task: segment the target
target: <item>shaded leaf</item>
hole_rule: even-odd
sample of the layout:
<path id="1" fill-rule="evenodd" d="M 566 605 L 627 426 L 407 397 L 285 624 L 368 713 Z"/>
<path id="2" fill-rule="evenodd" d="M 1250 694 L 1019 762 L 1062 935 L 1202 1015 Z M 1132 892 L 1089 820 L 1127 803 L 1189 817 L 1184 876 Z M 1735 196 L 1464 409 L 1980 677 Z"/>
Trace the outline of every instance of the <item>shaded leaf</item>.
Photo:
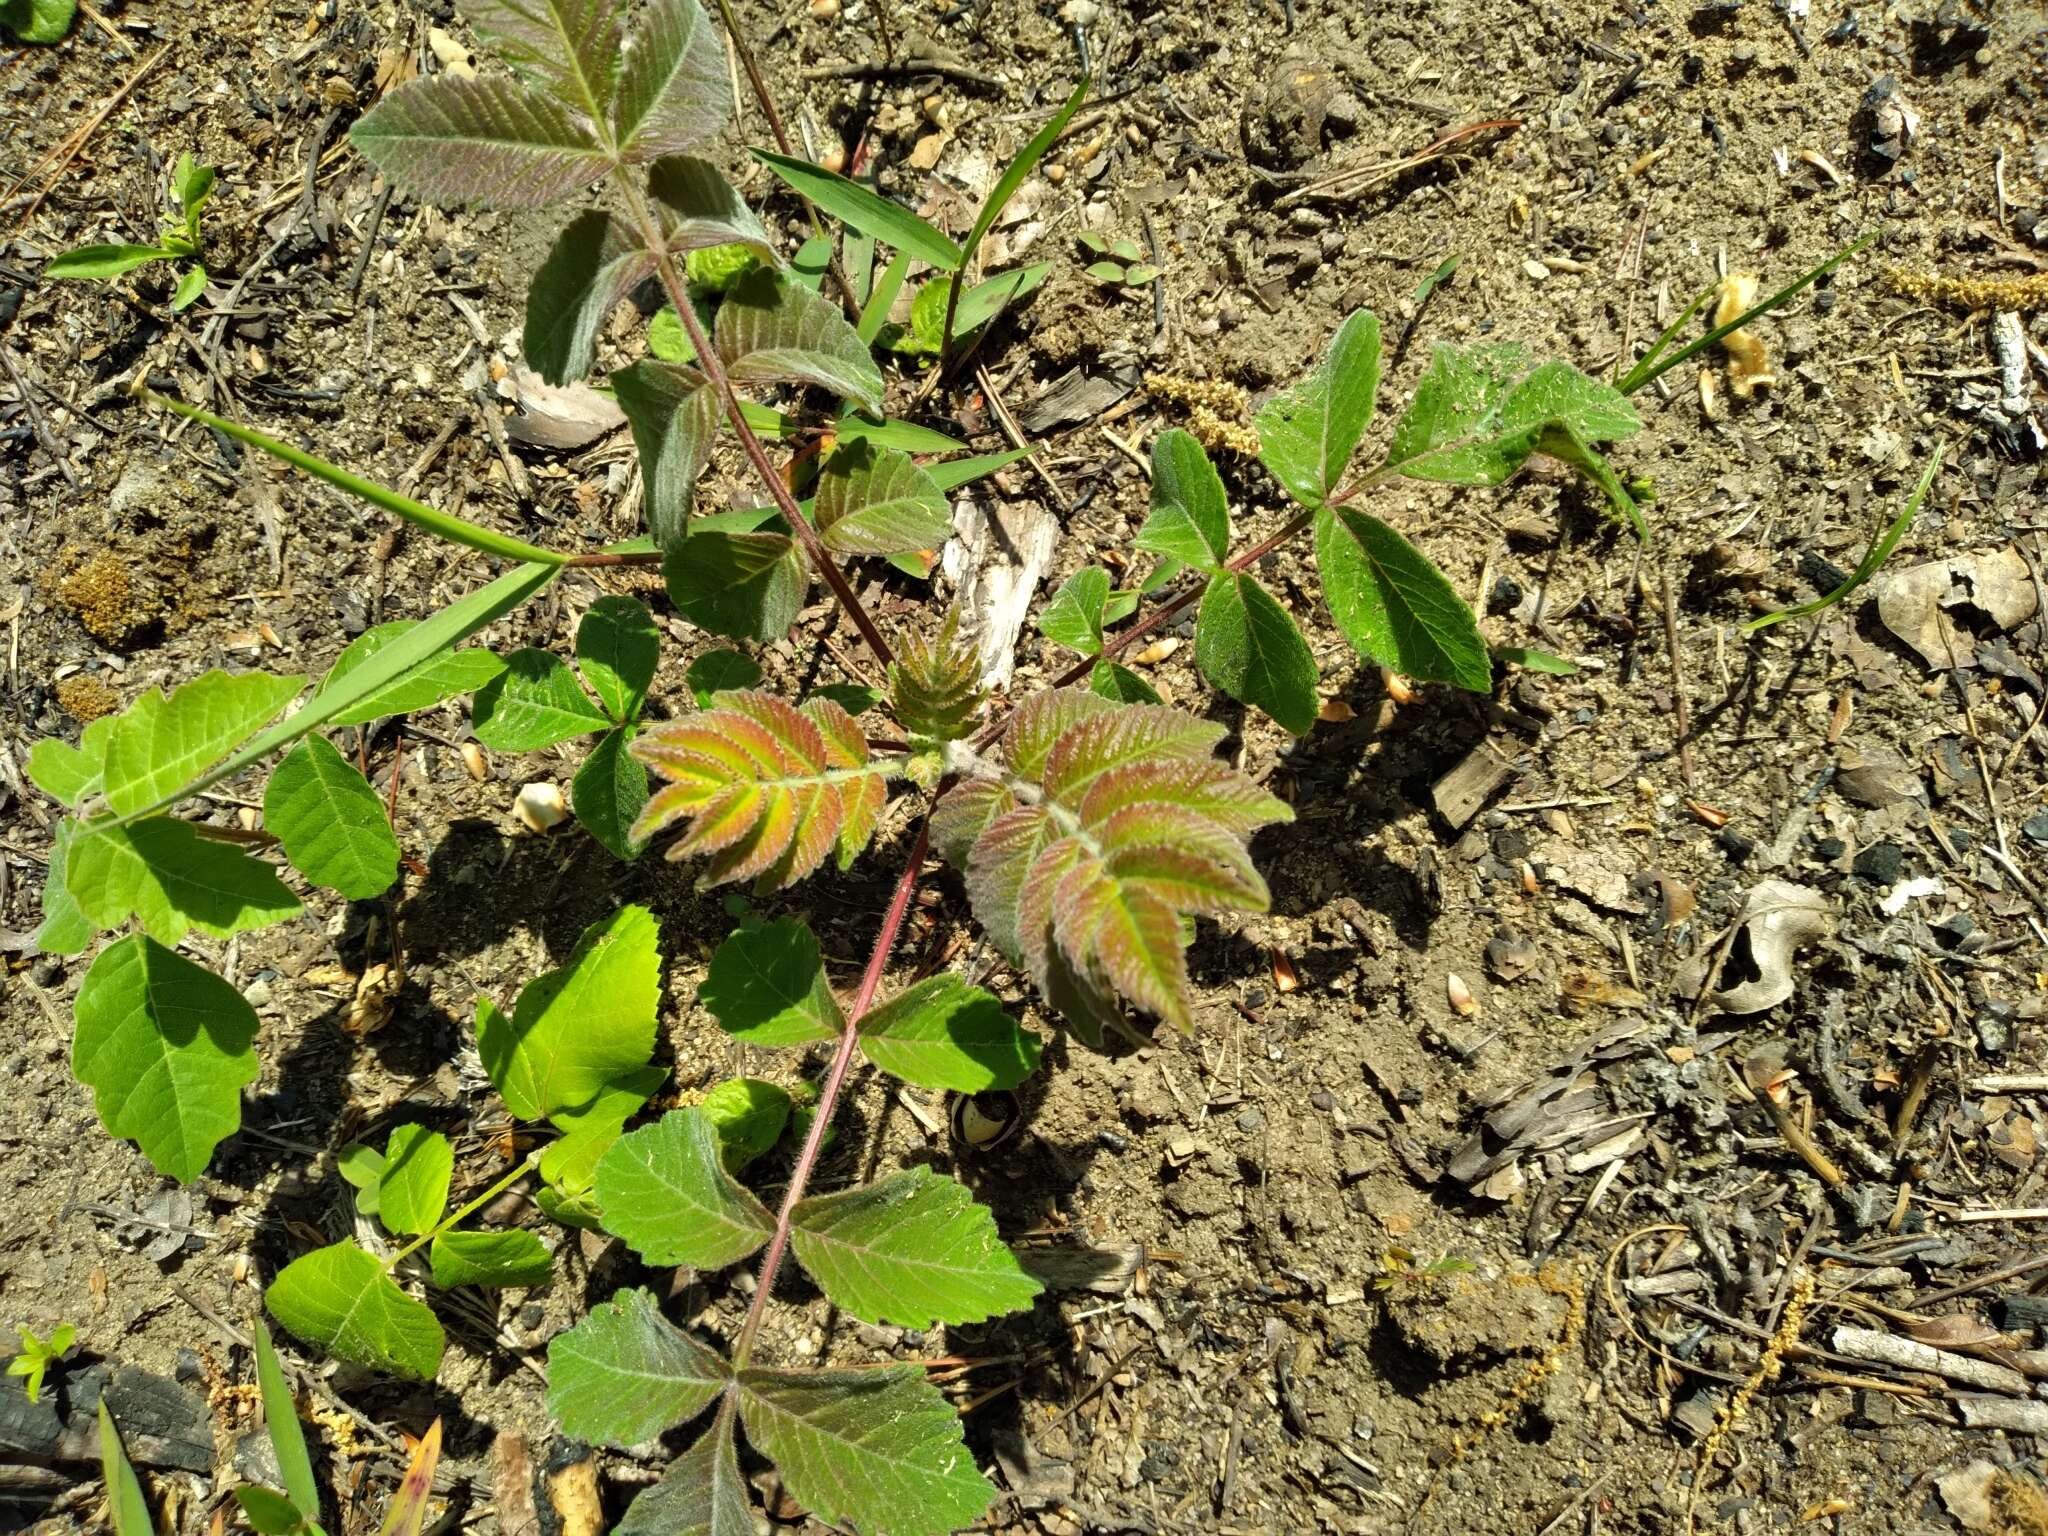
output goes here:
<path id="1" fill-rule="evenodd" d="M 612 1536 L 755 1536 L 756 1529 L 746 1487 L 737 1460 L 731 1415 L 721 1412 L 698 1440 L 667 1467 L 660 1482 L 637 1495 Z"/>
<path id="2" fill-rule="evenodd" d="M 697 998 L 725 1032 L 748 1044 L 770 1047 L 792 1045 L 836 1037 L 843 1026 L 843 1014 L 824 975 L 820 947 L 808 924 L 787 917 L 762 925 L 736 929 L 715 951 Z"/>
<path id="3" fill-rule="evenodd" d="M 883 412 L 883 381 L 868 348 L 834 305 L 785 275 L 764 268 L 745 276 L 730 292 L 718 311 L 715 342 L 734 383 L 804 383 L 817 385 L 879 416 Z"/>
<path id="4" fill-rule="evenodd" d="M 775 1220 L 758 1199 L 726 1173 L 716 1125 L 698 1108 L 672 1110 L 658 1122 L 621 1136 L 597 1163 L 597 1200 L 608 1228 L 650 1264 L 719 1269 L 743 1259 L 767 1241 Z"/>
<path id="5" fill-rule="evenodd" d="M 1040 615 L 1040 630 L 1054 643 L 1087 656 L 1097 655 L 1102 649 L 1104 614 L 1111 588 L 1109 575 L 1099 567 L 1086 567 L 1070 577 Z"/>
<path id="6" fill-rule="evenodd" d="M 711 1119 L 717 1131 L 727 1172 L 736 1173 L 775 1147 L 789 1121 L 792 1105 L 788 1091 L 762 1079 L 742 1077 L 723 1080 L 706 1092 L 698 1107 Z"/>
<path id="7" fill-rule="evenodd" d="M 504 670 L 504 662 L 487 648 L 475 647 L 460 649 L 444 646 L 355 703 L 336 712 L 327 723 L 338 725 L 362 724 L 390 716 L 417 712 L 483 687 Z M 402 620 L 375 626 L 356 638 L 338 657 L 316 692 L 315 701 L 332 693 L 363 664 L 402 640 L 417 640 L 418 621 Z"/>
<path id="8" fill-rule="evenodd" d="M 655 260 L 628 225 L 600 210 L 586 210 L 570 222 L 557 237 L 528 290 L 522 346 L 525 357 L 542 379 L 552 385 L 564 385 L 587 377 L 595 359 L 597 339 L 604 322 L 620 301 L 655 269 Z"/>
<path id="9" fill-rule="evenodd" d="M 466 1285 L 495 1288 L 534 1287 L 549 1284 L 553 1275 L 552 1256 L 534 1233 L 523 1230 L 491 1231 L 452 1231 L 439 1234 L 428 1247 L 434 1284 L 445 1289 Z"/>
<path id="10" fill-rule="evenodd" d="M 1359 441 L 1372 418 L 1379 379 L 1381 347 L 1379 321 L 1370 311 L 1358 311 L 1348 316 L 1332 339 L 1327 354 L 1314 371 L 1263 405 L 1255 418 L 1261 460 L 1297 501 L 1317 508 L 1342 479 Z"/>
<path id="11" fill-rule="evenodd" d="M 1209 573 L 1220 569 L 1228 553 L 1231 533 L 1229 511 L 1224 487 L 1201 444 L 1189 433 L 1177 428 L 1161 433 L 1153 445 L 1151 507 L 1134 546 Z"/>
<path id="12" fill-rule="evenodd" d="M 916 1366 L 864 1370 L 740 1371 L 740 1414 L 750 1441 L 776 1463 L 791 1494 L 817 1517 L 892 1536 L 944 1536 L 976 1522 L 994 1499 L 994 1489 L 977 1469 L 964 1444 L 961 1422 L 951 1405 Z"/>
<path id="13" fill-rule="evenodd" d="M 379 1177 L 378 1212 L 383 1224 L 391 1233 L 410 1236 L 426 1233 L 438 1223 L 446 1210 L 453 1170 L 453 1148 L 447 1138 L 418 1124 L 407 1124 L 395 1129 L 388 1140 Z"/>
<path id="14" fill-rule="evenodd" d="M 749 657 L 732 650 L 720 649 L 705 653 L 692 661 L 686 672 L 685 680 L 699 708 L 709 707 L 712 696 L 720 692 L 748 689 L 761 680 L 762 673 L 758 664 Z"/>
<path id="15" fill-rule="evenodd" d="M 642 359 L 630 368 L 612 373 L 608 380 L 632 433 L 642 470 L 648 530 L 657 548 L 672 555 L 681 549 L 694 503 L 694 491 L 715 440 L 720 417 L 715 393 L 694 370 Z"/>
<path id="16" fill-rule="evenodd" d="M 240 1128 L 240 1090 L 257 1079 L 258 1066 L 252 1045 L 259 1024 L 253 1009 L 227 981 L 146 937 L 134 935 L 111 944 L 93 962 L 76 999 L 72 1068 L 77 1081 L 94 1090 L 96 1112 L 110 1135 L 135 1140 L 157 1170 L 188 1184 L 203 1171 L 218 1143 Z"/>
<path id="17" fill-rule="evenodd" d="M 337 1155 L 337 1171 L 357 1192 L 355 1203 L 357 1210 L 365 1214 L 377 1215 L 384 1160 L 383 1154 L 365 1143 L 353 1142 L 344 1146 Z"/>
<path id="18" fill-rule="evenodd" d="M 648 170 L 648 191 L 654 202 L 666 248 L 673 253 L 698 253 L 722 246 L 737 247 L 773 268 L 782 260 L 763 224 L 715 165 L 704 159 L 685 155 L 668 155 L 654 163 Z M 721 85 L 725 78 L 723 50 L 719 51 L 717 64 Z"/>
<path id="19" fill-rule="evenodd" d="M 600 1225 L 595 1199 L 596 1168 L 600 1158 L 622 1134 L 624 1123 L 642 1107 L 666 1078 L 667 1069 L 650 1064 L 622 1074 L 607 1084 L 589 1104 L 576 1109 L 560 1110 L 548 1117 L 563 1134 L 544 1150 L 538 1167 L 545 1185 L 537 1194 L 537 1202 L 551 1219 L 568 1224 L 594 1228 Z"/>
<path id="20" fill-rule="evenodd" d="M 192 927 L 221 938 L 295 915 L 302 908 L 271 867 L 233 845 L 202 838 L 191 824 L 165 817 L 151 817 L 127 826 L 76 827 L 66 852 L 66 885 L 79 910 L 99 931 L 120 928 L 133 913 L 150 936 L 167 945 L 179 942 Z"/>
<path id="21" fill-rule="evenodd" d="M 1339 628 L 1358 651 L 1381 664 L 1418 679 L 1450 682 L 1477 693 L 1491 691 L 1491 656 L 1471 610 L 1435 565 L 1385 523 L 1347 507 L 1318 513 L 1315 524 L 1317 558 L 1327 602 Z"/>
<path id="22" fill-rule="evenodd" d="M 397 876 L 400 851 L 382 802 L 365 777 L 325 738 L 314 733 L 301 740 L 278 764 L 264 793 L 264 828 L 278 837 L 291 864 L 308 879 L 353 900 L 367 899 L 387 890 Z"/>
<path id="23" fill-rule="evenodd" d="M 92 942 L 96 931 L 70 892 L 67 871 L 70 844 L 77 824 L 66 818 L 56 823 L 48 853 L 42 897 L 42 919 L 33 936 L 33 943 L 40 953 L 70 955 L 82 953 Z"/>
<path id="24" fill-rule="evenodd" d="M 638 857 L 644 846 L 633 837 L 632 829 L 649 796 L 646 769 L 629 754 L 634 727 L 622 726 L 607 733 L 590 751 L 571 782 L 571 804 L 577 820 L 614 856 L 626 862 Z"/>
<path id="25" fill-rule="evenodd" d="M 1159 704 L 1163 702 L 1161 695 L 1139 675 L 1117 662 L 1104 660 L 1097 663 L 1089 675 L 1089 688 L 1097 695 L 1118 703 Z"/>
<path id="26" fill-rule="evenodd" d="M 302 689 L 306 679 L 258 673 L 229 674 L 215 669 L 179 687 L 168 699 L 157 689 L 148 690 L 123 713 L 107 741 L 100 788 L 114 812 L 126 814 L 143 811 L 190 783 L 259 731 Z"/>
<path id="27" fill-rule="evenodd" d="M 954 333 L 956 341 L 987 324 L 1041 286 L 1051 271 L 1051 263 L 1038 263 L 992 276 L 964 290 L 956 308 Z M 939 352 L 944 333 L 944 318 L 954 277 L 938 277 L 923 284 L 913 301 L 909 332 L 894 344 L 897 351 L 934 355 Z"/>
<path id="28" fill-rule="evenodd" d="M 391 92 L 356 121 L 349 141 L 395 184 L 422 200 L 440 203 L 475 202 L 502 209 L 540 208 L 559 202 L 603 177 L 613 166 L 591 123 L 541 92 L 507 79 L 440 76 L 413 81 Z"/>
<path id="29" fill-rule="evenodd" d="M 575 645 L 578 667 L 585 681 L 615 722 L 623 724 L 639 716 L 659 659 L 659 632 L 645 604 L 634 598 L 616 595 L 599 598 L 586 612 L 578 628 Z"/>
<path id="30" fill-rule="evenodd" d="M 532 751 L 608 728 L 611 723 L 603 711 L 591 702 L 564 661 L 549 652 L 532 648 L 516 651 L 505 659 L 505 670 L 479 691 L 473 706 L 473 727 L 477 739 L 494 750 L 514 752 Z"/>
<path id="31" fill-rule="evenodd" d="M 1205 678 L 1232 697 L 1261 709 L 1294 735 L 1305 735 L 1316 722 L 1318 669 L 1312 651 L 1293 618 L 1265 588 L 1247 574 L 1223 572 L 1211 577 L 1198 610 L 1195 658 Z"/>
<path id="32" fill-rule="evenodd" d="M 810 580 L 802 551 L 787 533 L 727 532 L 706 529 L 692 533 L 686 545 L 669 550 L 662 569 L 668 594 L 680 616 L 708 632 L 732 639 L 771 642 L 784 637 L 797 616 Z"/>
<path id="33" fill-rule="evenodd" d="M 870 1010 L 859 1022 L 860 1047 L 871 1062 L 888 1073 L 922 1087 L 972 1093 L 988 1089 L 1013 1087 L 1036 1070 L 1041 1048 L 1038 1038 L 1020 1027 L 994 995 L 948 972 L 921 981 Z"/>
<path id="34" fill-rule="evenodd" d="M 234 1496 L 250 1526 L 262 1536 L 291 1536 L 306 1523 L 289 1498 L 268 1488 L 254 1485 L 245 1485 L 234 1489 Z"/>
<path id="35" fill-rule="evenodd" d="M 840 446 L 822 468 L 816 491 L 815 513 L 817 528 L 827 548 L 839 553 L 879 555 L 934 548 L 944 543 L 952 531 L 951 506 L 935 482 L 904 453 L 862 441 Z"/>
<path id="36" fill-rule="evenodd" d="M 427 1306 L 405 1293 L 377 1260 L 351 1242 L 341 1242 L 304 1254 L 281 1271 L 265 1292 L 265 1304 L 274 1318 L 298 1337 L 344 1360 L 424 1381 L 436 1376 L 445 1340 L 441 1325 Z"/>
<path id="37" fill-rule="evenodd" d="M 749 151 L 788 185 L 849 228 L 944 270 L 956 270 L 965 259 L 959 246 L 911 210 L 885 198 L 865 186 L 808 161 L 755 149 Z"/>
<path id="38" fill-rule="evenodd" d="M 730 117 L 733 105 L 725 50 L 697 0 L 652 0 L 638 14 L 619 74 L 613 112 L 614 131 L 622 158 L 631 163 L 690 148 L 713 137 Z"/>
<path id="39" fill-rule="evenodd" d="M 203 266 L 194 264 L 184 271 L 175 289 L 169 305 L 173 313 L 182 312 L 196 302 L 203 294 L 208 284 L 208 274 Z"/>

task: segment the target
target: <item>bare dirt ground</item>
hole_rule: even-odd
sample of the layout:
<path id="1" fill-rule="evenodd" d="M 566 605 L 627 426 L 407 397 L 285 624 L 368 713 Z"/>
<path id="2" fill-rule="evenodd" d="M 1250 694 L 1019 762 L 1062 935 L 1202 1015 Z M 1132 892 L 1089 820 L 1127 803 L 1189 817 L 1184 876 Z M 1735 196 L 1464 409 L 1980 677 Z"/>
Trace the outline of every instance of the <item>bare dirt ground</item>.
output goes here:
<path id="1" fill-rule="evenodd" d="M 2001 380 L 1990 314 L 1894 290 L 1887 270 L 2016 279 L 2048 266 L 2048 17 L 2036 6 L 1332 4 L 907 8 L 826 4 L 740 8 L 795 132 L 815 154 L 865 137 L 887 187 L 961 234 L 986 184 L 1088 65 L 1097 95 L 999 233 L 1003 257 L 1055 260 L 1048 288 L 984 348 L 988 382 L 1040 443 L 1047 479 L 1013 468 L 987 494 L 1060 518 L 1055 577 L 1130 548 L 1147 487 L 1125 449 L 1181 417 L 1137 378 L 1166 372 L 1267 390 L 1298 376 L 1353 307 L 1386 320 L 1390 413 L 1440 340 L 1514 339 L 1597 372 L 1638 349 L 1725 265 L 1776 286 L 1872 230 L 1871 249 L 1759 328 L 1777 385 L 1705 412 L 1691 365 L 1639 400 L 1647 429 L 1616 457 L 1656 486 L 1649 548 L 1608 526 L 1583 488 L 1540 464 L 1499 493 L 1399 485 L 1374 500 L 1484 608 L 1490 638 L 1576 658 L 1576 677 L 1516 675 L 1495 702 L 1435 689 L 1401 704 L 1321 621 L 1327 718 L 1301 741 L 1233 712 L 1244 762 L 1298 811 L 1254 848 L 1277 896 L 1272 915 L 1202 932 L 1196 1034 L 1117 1062 L 1056 1045 L 1016 1138 L 976 1155 L 863 1084 L 828 1175 L 907 1156 L 955 1167 L 1023 1247 L 1110 1249 L 1116 1272 L 999 1324 L 926 1338 L 843 1323 L 798 1290 L 773 1349 L 846 1361 L 963 1357 L 970 1444 L 1004 1489 L 992 1528 L 1032 1532 L 2036 1531 L 2041 1319 L 2047 881 L 2038 348 Z M 658 860 L 622 867 L 581 833 L 528 837 L 510 813 L 520 783 L 568 775 L 553 753 L 464 773 L 461 704 L 370 743 L 416 871 L 401 908 L 337 905 L 206 953 L 259 1007 L 265 1068 L 237 1136 L 185 1200 L 100 1127 L 68 1068 L 70 997 L 85 969 L 31 953 L 53 808 L 18 773 L 28 743 L 216 664 L 318 673 L 367 624 L 424 614 L 491 573 L 196 429 L 177 431 L 120 398 L 139 366 L 269 432 L 528 538 L 593 546 L 637 531 L 638 493 L 622 433 L 568 453 L 492 440 L 489 362 L 515 349 L 523 291 L 552 223 L 389 203 L 344 136 L 393 56 L 440 68 L 429 29 L 466 35 L 451 5 L 110 5 L 58 47 L 1 54 L 0 613 L 7 625 L 0 1060 L 0 1323 L 78 1322 L 87 1356 L 209 1390 L 251 1377 L 232 1335 L 278 1267 L 348 1219 L 333 1148 L 404 1113 L 458 1135 L 465 1182 L 490 1177 L 508 1124 L 477 1070 L 467 1020 L 565 953 L 585 923 L 631 898 L 661 914 L 676 1087 L 792 1067 L 733 1047 L 694 1001 L 727 910 Z M 368 1528 L 396 1471 L 389 1436 L 446 1420 L 450 1509 L 480 1531 L 527 1532 L 522 1468 L 558 1460 L 541 1400 L 545 1341 L 637 1270 L 621 1247 L 567 1236 L 555 1285 L 455 1318 L 441 1380 L 413 1390 L 334 1370 L 327 1445 Z M 184 149 L 220 168 L 205 301 L 174 318 L 160 270 L 107 286 L 43 282 L 42 261 L 77 242 L 150 236 L 165 167 Z M 1979 560 L 1950 603 L 1882 613 L 1871 588 L 1816 621 L 1744 635 L 1743 620 L 1830 587 L 1902 501 L 1937 442 L 1949 465 L 1888 570 Z M 246 1405 L 219 1393 L 153 1466 L 182 1529 L 202 1530 L 248 1457 Z M 90 1465 L 0 1451 L 0 1524 L 58 1531 L 103 1518 Z M 648 596 L 667 628 L 661 706 L 687 708 L 682 669 L 710 643 L 640 585 L 565 582 L 487 638 L 566 649 L 572 616 L 603 588 Z M 865 953 L 889 865 L 797 890 L 843 979 Z M 938 881 L 903 961 L 963 967 L 1049 1021 L 969 933 L 958 885 Z M 1140 239 L 1165 268 L 1156 290 L 1114 296 L 1083 279 L 1082 229 Z M 390 1024 L 364 1038 L 345 1028 L 355 980 L 395 942 L 408 979 Z M 839 674 L 823 605 L 762 658 L 772 681 Z M 988 450 L 1003 446 L 986 388 L 958 391 L 925 419 Z M 1279 526 L 1279 492 L 1253 463 L 1224 465 L 1250 535 Z M 1210 707 L 1186 646 L 1149 670 L 1175 700 Z M 1320 594 L 1298 547 L 1267 574 L 1305 617 Z M 747 1299 L 723 1281 L 679 1304 L 717 1331 Z M 937 609 L 894 577 L 872 594 L 892 622 Z M 1395 164 L 1459 126 L 1508 119 L 1411 170 Z M 1874 1361 L 1846 1328 L 1949 1351 Z M 652 1469 L 606 1458 L 612 1516 Z M 1028 637 L 1013 694 L 1064 664 Z M 728 163 L 766 131 L 744 96 Z M 1071 411 L 1045 392 L 1076 369 L 1093 387 Z M 2019 1375 L 1972 1384 L 1957 1355 Z M 732 466 L 709 496 L 754 499 Z M 741 183 L 795 227 L 758 171 Z"/>

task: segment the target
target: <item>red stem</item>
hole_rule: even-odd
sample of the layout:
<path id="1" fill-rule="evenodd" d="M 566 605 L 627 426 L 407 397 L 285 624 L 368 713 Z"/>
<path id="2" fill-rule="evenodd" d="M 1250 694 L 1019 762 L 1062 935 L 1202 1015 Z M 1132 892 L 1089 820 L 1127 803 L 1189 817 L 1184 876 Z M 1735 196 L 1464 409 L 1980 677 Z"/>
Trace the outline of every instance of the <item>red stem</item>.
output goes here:
<path id="1" fill-rule="evenodd" d="M 788 1184 L 762 1264 L 749 1310 L 734 1344 L 733 1359 L 736 1370 L 746 1367 L 792 1231 L 792 1211 L 803 1198 L 857 1046 L 859 1021 L 871 1007 L 907 914 L 928 847 L 929 819 L 920 821 L 913 845 L 876 938 L 862 982 L 846 1015 L 838 1044 L 821 1089 L 808 1132 Z"/>

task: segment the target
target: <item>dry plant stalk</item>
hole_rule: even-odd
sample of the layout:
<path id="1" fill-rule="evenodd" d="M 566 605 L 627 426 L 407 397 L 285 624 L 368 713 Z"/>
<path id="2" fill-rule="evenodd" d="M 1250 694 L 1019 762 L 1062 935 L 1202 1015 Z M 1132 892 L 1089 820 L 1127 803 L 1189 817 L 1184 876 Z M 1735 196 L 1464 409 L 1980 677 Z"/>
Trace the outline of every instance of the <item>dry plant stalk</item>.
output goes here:
<path id="1" fill-rule="evenodd" d="M 1147 392 L 1157 398 L 1188 408 L 1188 428 L 1200 443 L 1211 452 L 1226 450 L 1248 458 L 1258 456 L 1261 440 L 1252 425 L 1249 397 L 1241 387 L 1224 381 L 1197 379 L 1171 374 L 1147 374 L 1143 380 Z"/>
<path id="2" fill-rule="evenodd" d="M 1885 273 L 1884 282 L 1894 293 L 1931 303 L 1948 305 L 1972 311 L 2027 311 L 2048 308 L 2048 270 L 2014 278 L 1992 278 L 1957 276 L 1892 268 Z"/>
<path id="3" fill-rule="evenodd" d="M 1738 399 L 1749 400 L 1759 389 L 1776 385 L 1762 341 L 1745 326 L 1722 337 L 1721 344 L 1728 355 L 1728 380 L 1731 391 Z M 1729 274 L 1721 283 L 1714 318 L 1715 327 L 1728 324 L 1756 305 L 1759 287 L 1757 275 Z"/>
<path id="4" fill-rule="evenodd" d="M 1805 1316 L 1815 1294 L 1815 1282 L 1810 1272 L 1803 1272 L 1797 1277 L 1782 1313 L 1778 1327 L 1766 1345 L 1753 1372 L 1732 1397 L 1703 1443 L 1698 1461 L 1699 1473 L 1693 1484 L 1694 1495 L 1730 1433 L 1741 1423 L 1755 1397 L 1782 1372 L 1785 1353 L 1797 1342 Z"/>

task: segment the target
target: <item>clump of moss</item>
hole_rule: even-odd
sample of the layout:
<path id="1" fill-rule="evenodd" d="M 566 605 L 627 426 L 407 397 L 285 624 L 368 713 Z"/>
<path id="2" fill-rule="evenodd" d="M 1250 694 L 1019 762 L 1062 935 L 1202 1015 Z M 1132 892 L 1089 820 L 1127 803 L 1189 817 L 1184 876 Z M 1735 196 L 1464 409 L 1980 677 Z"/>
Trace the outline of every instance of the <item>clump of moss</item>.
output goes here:
<path id="1" fill-rule="evenodd" d="M 116 647 L 157 618 L 139 601 L 127 564 L 111 551 L 102 550 L 84 559 L 58 581 L 58 597 L 73 610 L 89 633 L 104 644 Z"/>
<path id="2" fill-rule="evenodd" d="M 56 700 L 65 713 L 82 724 L 90 722 L 115 712 L 119 706 L 118 695 L 97 676 L 85 673 L 74 673 L 59 681 L 55 689 Z"/>

